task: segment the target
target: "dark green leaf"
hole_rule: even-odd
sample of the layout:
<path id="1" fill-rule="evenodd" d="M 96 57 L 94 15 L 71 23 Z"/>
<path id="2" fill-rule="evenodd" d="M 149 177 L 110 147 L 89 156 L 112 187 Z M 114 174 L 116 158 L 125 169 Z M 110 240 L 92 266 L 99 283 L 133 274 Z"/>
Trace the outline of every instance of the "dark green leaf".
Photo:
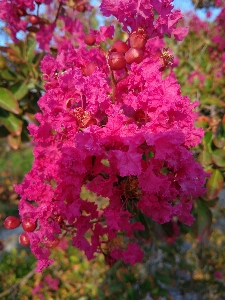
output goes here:
<path id="1" fill-rule="evenodd" d="M 0 126 L 0 138 L 2 138 L 7 137 L 10 132 L 3 126 Z"/>
<path id="2" fill-rule="evenodd" d="M 14 113 L 17 114 L 19 113 L 19 108 L 18 103 L 16 99 L 12 93 L 8 90 L 4 88 L 0 88 L 0 107 L 6 110 Z"/>
<path id="3" fill-rule="evenodd" d="M 17 78 L 15 74 L 8 69 L 4 69 L 6 70 L 1 71 L 0 75 L 3 79 L 7 80 L 11 81 L 10 80 L 14 81 L 18 79 Z"/>
<path id="4" fill-rule="evenodd" d="M 200 241 L 202 241 L 203 237 L 207 234 L 209 233 L 210 228 L 212 221 L 212 214 L 211 210 L 207 207 L 206 203 L 202 200 L 198 199 L 197 204 L 198 204 L 197 213 L 196 223 L 197 227 L 197 236 Z"/>
<path id="5" fill-rule="evenodd" d="M 13 93 L 14 97 L 18 100 L 22 99 L 28 92 L 28 87 L 26 83 L 27 82 L 21 81 L 20 81 L 16 83 L 10 87 L 10 91 Z"/>
<path id="6" fill-rule="evenodd" d="M 12 134 L 16 135 L 20 135 L 22 128 L 22 123 L 23 123 L 21 119 L 20 119 L 15 115 L 9 112 L 5 111 L 1 109 L 0 112 L 0 121 Z"/>
<path id="7" fill-rule="evenodd" d="M 23 74 L 26 79 L 27 79 L 28 76 L 30 72 L 30 66 L 27 64 L 19 64 L 19 68 L 22 74 Z"/>
<path id="8" fill-rule="evenodd" d="M 27 47 L 26 51 L 27 59 L 29 62 L 33 62 L 32 61 L 35 55 L 35 51 L 36 43 L 35 39 L 31 37 L 30 36 L 27 40 Z"/>

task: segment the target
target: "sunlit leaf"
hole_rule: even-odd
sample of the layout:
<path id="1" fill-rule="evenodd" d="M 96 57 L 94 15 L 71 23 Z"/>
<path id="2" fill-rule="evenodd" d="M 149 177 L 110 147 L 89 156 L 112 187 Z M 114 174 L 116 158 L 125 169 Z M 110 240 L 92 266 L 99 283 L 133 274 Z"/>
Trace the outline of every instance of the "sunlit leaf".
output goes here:
<path id="1" fill-rule="evenodd" d="M 35 55 L 35 51 L 36 43 L 35 39 L 31 37 L 30 36 L 27 40 L 27 47 L 26 51 L 27 59 L 29 62 L 33 62 L 32 61 Z M 33 27 L 32 25 L 31 27 Z"/>
<path id="2" fill-rule="evenodd" d="M 206 132 L 203 138 L 203 143 L 205 150 L 206 150 L 211 153 L 212 151 L 212 142 L 213 136 L 212 132 Z"/>
<path id="3" fill-rule="evenodd" d="M 212 159 L 215 164 L 220 167 L 225 167 L 225 150 L 223 149 L 215 149 L 217 150 L 213 151 L 212 155 Z"/>
<path id="4" fill-rule="evenodd" d="M 10 87 L 10 91 L 13 93 L 14 97 L 18 100 L 22 99 L 28 92 L 28 87 L 26 83 L 27 82 L 21 81 L 20 81 L 16 83 Z"/>
<path id="5" fill-rule="evenodd" d="M 8 138 L 8 142 L 11 148 L 15 150 L 17 150 L 19 147 L 21 142 L 21 138 L 20 134 L 19 136 L 17 136 L 10 134 L 9 136 L 8 134 L 7 140 Z"/>
<path id="6" fill-rule="evenodd" d="M 209 200 L 211 200 L 217 197 L 217 196 L 223 187 L 224 181 L 222 173 L 217 169 L 213 171 L 210 178 L 208 180 L 206 186 L 207 190 L 206 195 Z"/>
<path id="7" fill-rule="evenodd" d="M 0 88 L 0 107 L 6 110 L 14 113 L 17 114 L 19 113 L 19 106 L 17 101 L 14 95 L 8 90 L 4 88 Z"/>
<path id="8" fill-rule="evenodd" d="M 203 167 L 211 164 L 212 163 L 212 159 L 211 155 L 208 151 L 204 150 L 200 153 L 200 154 L 198 158 L 199 163 L 203 166 Z"/>

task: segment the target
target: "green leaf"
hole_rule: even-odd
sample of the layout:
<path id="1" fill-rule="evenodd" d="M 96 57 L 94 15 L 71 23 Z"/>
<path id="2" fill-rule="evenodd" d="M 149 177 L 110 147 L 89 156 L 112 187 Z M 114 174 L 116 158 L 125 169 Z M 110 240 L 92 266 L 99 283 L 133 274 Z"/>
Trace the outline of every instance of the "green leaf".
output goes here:
<path id="1" fill-rule="evenodd" d="M 170 275 L 161 274 L 163 273 L 156 272 L 155 277 L 156 279 L 163 283 L 169 285 L 167 284 L 171 284 L 172 280 L 169 276 Z"/>
<path id="2" fill-rule="evenodd" d="M 207 78 L 204 82 L 204 87 L 208 90 L 210 90 L 212 87 L 212 80 L 209 78 Z"/>
<path id="3" fill-rule="evenodd" d="M 212 163 L 212 159 L 211 155 L 208 151 L 204 150 L 200 153 L 200 154 L 198 158 L 199 163 L 204 167 L 210 165 Z"/>
<path id="4" fill-rule="evenodd" d="M 27 85 L 26 82 L 22 81 L 20 81 L 14 84 L 9 88 L 12 93 L 13 93 L 14 97 L 18 100 L 22 99 L 28 92 L 28 90 L 29 90 Z"/>
<path id="5" fill-rule="evenodd" d="M 17 101 L 13 94 L 8 90 L 4 88 L 0 88 L 0 107 L 6 110 L 14 113 L 17 114 L 19 113 L 19 106 Z"/>
<path id="6" fill-rule="evenodd" d="M 26 53 L 27 59 L 29 62 L 33 62 L 31 61 L 33 60 L 35 56 L 35 52 L 36 42 L 34 38 L 30 37 L 27 40 L 27 46 Z"/>
<path id="7" fill-rule="evenodd" d="M 15 81 L 17 78 L 15 74 L 8 69 L 4 69 L 6 70 L 1 71 L 0 76 L 4 79 L 8 81 Z"/>
<path id="8" fill-rule="evenodd" d="M 212 159 L 214 163 L 215 164 L 220 167 L 225 167 L 225 150 L 223 149 L 215 149 L 217 150 L 213 151 L 212 155 Z"/>
<path id="9" fill-rule="evenodd" d="M 197 205 L 198 203 L 197 213 L 197 217 L 195 223 L 196 226 L 197 224 L 197 236 L 200 241 L 202 241 L 203 237 L 207 234 L 209 233 L 210 228 L 212 221 L 212 213 L 210 209 L 207 206 L 205 202 L 199 199 L 198 198 Z"/>
<path id="10" fill-rule="evenodd" d="M 16 135 L 20 135 L 20 134 L 22 130 L 22 123 L 23 123 L 21 119 L 20 119 L 15 115 L 9 112 L 5 111 L 1 109 L 0 112 L 0 121 L 7 129 L 9 131 L 13 134 Z"/>
<path id="11" fill-rule="evenodd" d="M 209 96 L 202 97 L 201 100 L 201 106 L 203 103 L 203 105 L 207 104 L 210 105 L 214 105 L 220 108 L 224 107 L 225 105 L 223 101 L 214 96 L 208 95 Z"/>
<path id="12" fill-rule="evenodd" d="M 214 145 L 218 148 L 223 148 L 225 145 L 225 139 L 223 138 L 214 138 L 213 141 Z"/>
<path id="13" fill-rule="evenodd" d="M 24 76 L 27 80 L 27 78 L 30 72 L 30 66 L 27 64 L 20 64 L 18 65 L 21 72 Z"/>
<path id="14" fill-rule="evenodd" d="M 207 132 L 206 132 L 203 138 L 203 141 L 204 149 L 211 153 L 212 151 L 212 141 L 213 135 L 211 131 Z"/>
<path id="15" fill-rule="evenodd" d="M 224 181 L 223 176 L 219 170 L 217 169 L 213 171 L 210 178 L 208 180 L 206 185 L 207 191 L 206 190 L 206 195 L 209 200 L 211 200 L 217 197 L 217 196 L 223 187 Z"/>

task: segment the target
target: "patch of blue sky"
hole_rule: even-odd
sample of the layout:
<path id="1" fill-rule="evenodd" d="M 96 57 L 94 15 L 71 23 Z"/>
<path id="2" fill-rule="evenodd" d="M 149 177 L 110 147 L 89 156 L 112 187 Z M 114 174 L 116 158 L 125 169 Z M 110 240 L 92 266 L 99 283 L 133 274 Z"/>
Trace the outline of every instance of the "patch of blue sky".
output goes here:
<path id="1" fill-rule="evenodd" d="M 174 0 L 173 3 L 175 9 L 179 9 L 183 12 L 194 11 L 195 8 L 191 0 Z M 220 8 L 212 8 L 208 9 L 211 11 L 211 17 L 207 20 L 211 21 L 215 20 L 216 16 L 217 17 L 221 10 Z M 196 13 L 202 20 L 206 20 L 206 9 L 195 9 Z"/>

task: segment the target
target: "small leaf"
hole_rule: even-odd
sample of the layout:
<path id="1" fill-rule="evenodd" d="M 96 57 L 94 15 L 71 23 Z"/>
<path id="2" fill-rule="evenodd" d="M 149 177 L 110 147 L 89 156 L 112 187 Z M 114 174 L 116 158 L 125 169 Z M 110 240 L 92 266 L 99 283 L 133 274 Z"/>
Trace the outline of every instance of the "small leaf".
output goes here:
<path id="1" fill-rule="evenodd" d="M 203 150 L 200 154 L 198 158 L 199 163 L 204 167 L 211 164 L 212 163 L 212 159 L 211 154 L 207 151 Z"/>
<path id="2" fill-rule="evenodd" d="M 217 169 L 213 171 L 210 178 L 208 180 L 206 186 L 207 190 L 206 192 L 206 196 L 207 196 L 209 200 L 211 200 L 217 197 L 217 196 L 223 187 L 224 181 L 223 176 L 219 170 Z"/>
<path id="3" fill-rule="evenodd" d="M 218 148 L 223 148 L 225 145 L 225 139 L 223 138 L 218 139 L 220 138 L 214 138 L 213 141 L 214 145 Z"/>
<path id="4" fill-rule="evenodd" d="M 0 88 L 0 107 L 6 110 L 14 113 L 17 114 L 19 113 L 19 108 L 18 103 L 16 99 L 12 93 L 6 89 L 4 88 Z"/>
<path id="5" fill-rule="evenodd" d="M 27 64 L 19 64 L 19 69 L 22 74 L 23 74 L 26 79 L 27 79 L 28 76 L 30 72 L 30 66 Z"/>
<path id="6" fill-rule="evenodd" d="M 225 150 L 223 149 L 215 149 L 217 150 L 213 151 L 212 155 L 212 159 L 215 164 L 220 167 L 225 167 Z"/>
<path id="7" fill-rule="evenodd" d="M 212 96 L 208 96 L 206 97 L 201 99 L 201 104 L 204 105 L 208 104 L 209 105 L 214 105 L 220 108 L 224 107 L 225 105 L 225 103 L 221 100 L 216 97 Z"/>
<path id="8" fill-rule="evenodd" d="M 10 134 L 9 136 L 8 134 L 7 140 L 8 138 L 8 142 L 11 148 L 15 150 L 17 150 L 19 147 L 21 142 L 21 138 L 20 134 L 19 136 L 17 136 Z"/>
<path id="9" fill-rule="evenodd" d="M 207 78 L 204 82 L 204 87 L 208 90 L 210 90 L 212 87 L 212 80 L 209 78 Z"/>
<path id="10" fill-rule="evenodd" d="M 204 136 L 202 142 L 203 140 L 204 149 L 211 153 L 212 151 L 212 141 L 213 135 L 211 131 L 207 132 L 206 132 Z"/>
<path id="11" fill-rule="evenodd" d="M 198 199 L 197 203 L 198 205 L 197 212 L 197 216 L 195 225 L 197 225 L 197 236 L 200 241 L 202 241 L 204 237 L 204 236 L 209 234 L 210 228 L 212 221 L 212 213 L 210 209 L 207 206 L 205 202 L 199 199 Z"/>
<path id="12" fill-rule="evenodd" d="M 3 79 L 11 81 L 15 81 L 17 79 L 15 74 L 9 70 L 8 69 L 4 69 L 6 70 L 1 71 L 0 75 Z"/>
<path id="13" fill-rule="evenodd" d="M 29 38 L 28 36 L 27 43 L 27 47 L 26 51 L 27 59 L 29 62 L 33 62 L 32 61 L 35 55 L 35 52 L 36 42 L 34 38 L 30 36 Z M 33 27 L 35 26 L 30 26 Z"/>
<path id="14" fill-rule="evenodd" d="M 22 130 L 22 123 L 23 123 L 21 119 L 20 119 L 15 115 L 9 112 L 5 111 L 1 109 L 0 112 L 0 121 L 12 134 L 16 135 L 20 135 L 20 134 Z"/>
<path id="15" fill-rule="evenodd" d="M 20 81 L 14 84 L 10 87 L 10 91 L 13 93 L 14 97 L 18 100 L 22 99 L 28 92 L 28 88 L 27 84 L 23 81 Z"/>

